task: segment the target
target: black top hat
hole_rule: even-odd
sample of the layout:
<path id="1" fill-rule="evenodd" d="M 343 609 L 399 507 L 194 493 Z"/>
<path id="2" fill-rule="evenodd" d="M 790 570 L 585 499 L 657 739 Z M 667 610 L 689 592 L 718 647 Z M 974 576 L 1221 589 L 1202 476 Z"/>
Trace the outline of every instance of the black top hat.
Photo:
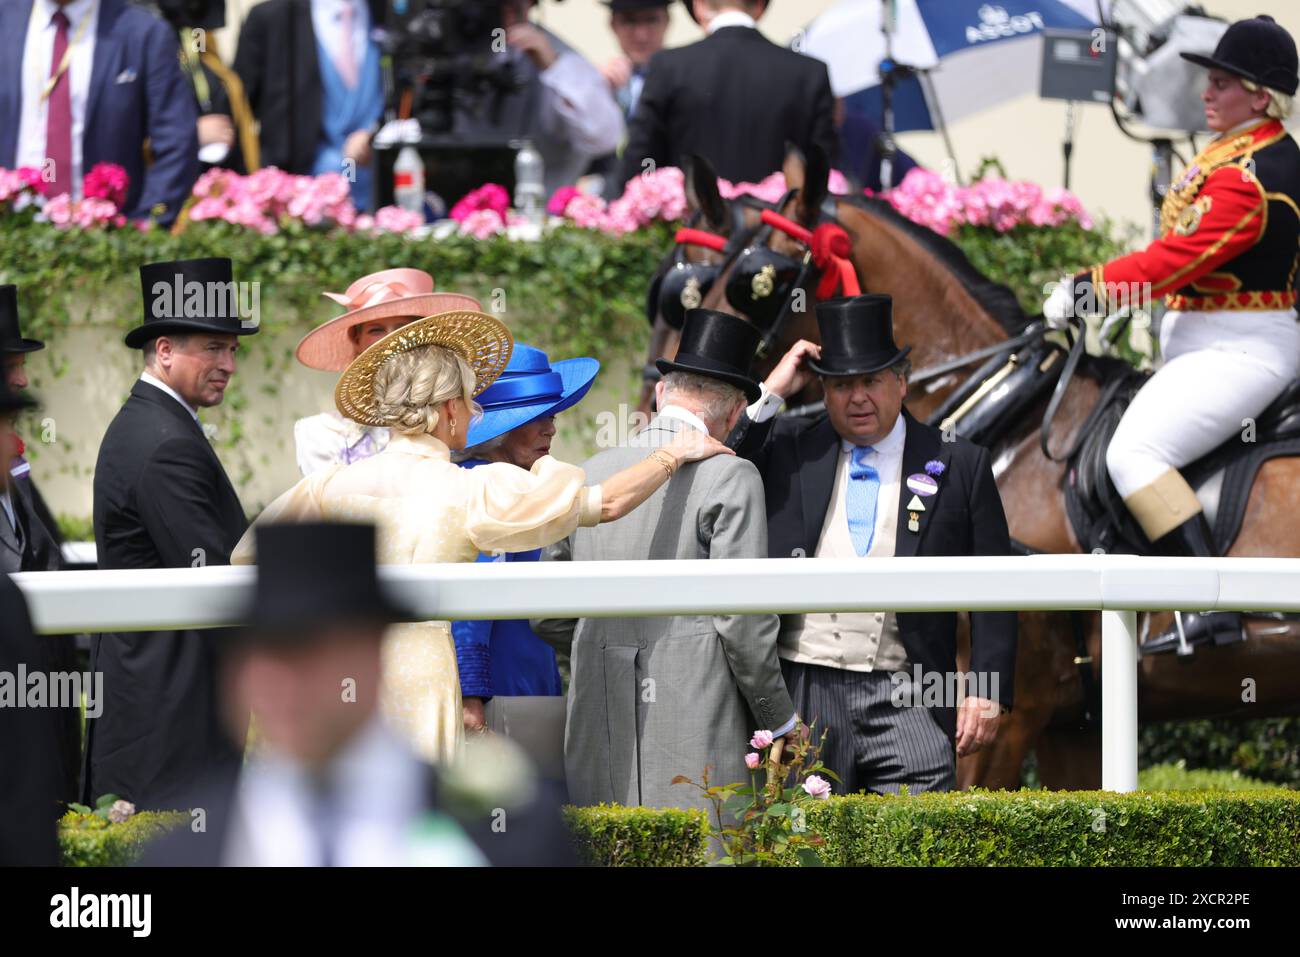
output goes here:
<path id="1" fill-rule="evenodd" d="M 1180 54 L 1183 58 L 1204 67 L 1221 69 L 1287 95 L 1295 95 L 1299 86 L 1297 48 L 1292 36 L 1270 16 L 1261 15 L 1232 23 L 1220 38 L 1212 56 L 1185 52 Z"/>
<path id="2" fill-rule="evenodd" d="M 207 332 L 240 335 L 256 333 L 259 327 L 243 323 L 239 313 L 240 297 L 238 288 L 233 279 L 231 260 L 222 257 L 144 264 L 140 268 L 144 307 L 144 323 L 126 334 L 125 342 L 128 347 L 140 348 L 149 340 L 168 333 Z"/>
<path id="3" fill-rule="evenodd" d="M 27 397 L 10 389 L 4 377 L 0 375 L 0 415 L 8 415 L 35 407 L 36 403 Z"/>
<path id="4" fill-rule="evenodd" d="M 761 337 L 754 327 L 736 316 L 709 309 L 695 309 L 686 311 L 677 353 L 674 360 L 658 359 L 655 365 L 662 374 L 678 371 L 697 374 L 723 381 L 740 388 L 751 403 L 760 397 L 761 391 L 757 382 L 749 376 L 749 371 Z"/>
<path id="5" fill-rule="evenodd" d="M 911 350 L 910 346 L 899 350 L 893 339 L 892 316 L 892 297 L 884 294 L 866 294 L 858 296 L 836 298 L 816 303 L 816 313 L 821 341 L 821 359 L 808 359 L 811 369 L 824 376 L 839 376 L 869 374 L 892 366 L 904 358 Z"/>
<path id="6" fill-rule="evenodd" d="M 257 579 L 254 599 L 242 618 L 249 626 L 244 638 L 263 641 L 300 641 L 310 637 L 309 631 L 320 626 L 351 622 L 387 622 L 411 617 L 411 613 L 392 600 L 380 587 L 376 572 L 376 528 L 370 524 L 325 522 L 267 524 L 256 528 Z"/>
<path id="7" fill-rule="evenodd" d="M 17 287 L 11 284 L 0 285 L 0 351 L 7 354 L 26 353 L 43 349 L 45 345 L 42 341 L 24 338 L 20 331 L 18 314 Z"/>

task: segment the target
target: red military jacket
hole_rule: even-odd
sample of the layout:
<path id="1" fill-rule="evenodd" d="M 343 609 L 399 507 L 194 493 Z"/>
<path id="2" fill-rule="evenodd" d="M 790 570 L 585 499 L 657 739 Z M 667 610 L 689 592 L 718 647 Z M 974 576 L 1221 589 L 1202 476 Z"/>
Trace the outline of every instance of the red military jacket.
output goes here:
<path id="1" fill-rule="evenodd" d="M 1167 194 L 1161 208 L 1161 237 L 1142 250 L 1091 268 L 1075 277 L 1076 299 L 1088 284 L 1102 312 L 1127 303 L 1137 304 L 1136 291 L 1149 282 L 1149 298 L 1163 297 L 1168 308 L 1185 311 L 1238 311 L 1287 309 L 1297 302 L 1295 282 L 1300 259 L 1300 149 L 1278 120 L 1267 119 L 1236 133 L 1219 137 L 1202 150 Z"/>

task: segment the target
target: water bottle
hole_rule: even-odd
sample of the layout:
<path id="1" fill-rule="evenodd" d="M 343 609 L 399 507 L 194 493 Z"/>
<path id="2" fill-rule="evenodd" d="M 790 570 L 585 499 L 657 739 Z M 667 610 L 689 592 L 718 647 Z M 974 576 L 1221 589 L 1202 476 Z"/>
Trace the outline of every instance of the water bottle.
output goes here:
<path id="1" fill-rule="evenodd" d="M 399 152 L 393 168 L 394 196 L 395 204 L 405 210 L 423 214 L 425 189 L 425 166 L 417 149 L 408 143 Z"/>
<path id="2" fill-rule="evenodd" d="M 530 221 L 540 225 L 545 206 L 544 165 L 542 157 L 530 140 L 525 139 L 518 150 L 515 160 L 515 205 Z"/>

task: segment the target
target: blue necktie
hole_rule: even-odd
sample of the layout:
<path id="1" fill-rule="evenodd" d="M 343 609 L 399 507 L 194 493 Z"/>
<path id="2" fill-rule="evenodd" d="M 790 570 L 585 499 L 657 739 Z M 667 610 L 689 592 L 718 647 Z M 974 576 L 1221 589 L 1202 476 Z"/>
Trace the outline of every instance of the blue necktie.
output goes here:
<path id="1" fill-rule="evenodd" d="M 869 551 L 873 540 L 880 480 L 877 470 L 865 462 L 866 457 L 874 451 L 873 447 L 853 447 L 850 458 L 846 502 L 846 509 L 850 536 L 858 556 L 865 556 Z"/>

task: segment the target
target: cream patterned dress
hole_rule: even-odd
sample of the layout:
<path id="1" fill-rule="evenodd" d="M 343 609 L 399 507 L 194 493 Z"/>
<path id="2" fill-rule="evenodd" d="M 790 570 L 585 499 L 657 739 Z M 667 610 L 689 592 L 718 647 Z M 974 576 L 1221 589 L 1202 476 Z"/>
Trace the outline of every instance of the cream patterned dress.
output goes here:
<path id="1" fill-rule="evenodd" d="M 529 471 L 499 462 L 465 470 L 451 462 L 448 446 L 430 435 L 408 436 L 394 433 L 385 450 L 358 463 L 329 466 L 303 479 L 269 505 L 253 525 L 278 521 L 327 520 L 374 522 L 378 529 L 379 564 L 474 562 L 480 551 L 525 551 L 549 545 L 570 535 L 576 527 L 599 524 L 601 501 L 600 486 L 584 487 L 584 470 L 544 455 Z M 431 621 L 391 626 L 384 642 L 381 706 L 389 721 L 427 761 L 439 761 L 454 753 L 462 738 L 461 702 L 454 645 L 448 621 Z M 254 561 L 252 527 L 232 554 L 232 565 Z"/>

